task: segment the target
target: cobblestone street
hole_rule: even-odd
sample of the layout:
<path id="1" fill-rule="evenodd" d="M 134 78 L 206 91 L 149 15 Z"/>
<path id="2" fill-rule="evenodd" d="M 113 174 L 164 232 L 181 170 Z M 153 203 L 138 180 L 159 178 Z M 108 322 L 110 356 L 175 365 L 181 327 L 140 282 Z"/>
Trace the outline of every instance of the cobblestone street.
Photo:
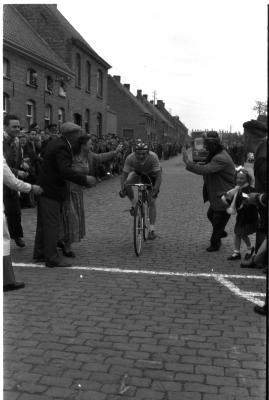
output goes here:
<path id="1" fill-rule="evenodd" d="M 202 177 L 187 172 L 179 156 L 163 161 L 163 181 L 158 201 L 157 240 L 145 243 L 141 257 L 135 256 L 132 240 L 132 219 L 128 211 L 129 201 L 119 197 L 119 176 L 113 177 L 84 192 L 87 236 L 72 247 L 76 255 L 71 268 L 46 268 L 41 264 L 33 264 L 32 254 L 36 222 L 36 209 L 23 209 L 23 225 L 27 247 L 21 249 L 12 244 L 12 254 L 16 278 L 25 282 L 25 289 L 4 294 L 4 400 L 252 400 L 264 400 L 266 381 L 266 318 L 253 313 L 254 304 L 263 304 L 266 287 L 265 276 L 261 269 L 241 269 L 239 261 L 226 261 L 233 248 L 233 216 L 227 227 L 228 237 L 224 239 L 220 252 L 211 253 L 205 252 L 212 229 L 206 217 L 207 206 L 202 201 Z"/>

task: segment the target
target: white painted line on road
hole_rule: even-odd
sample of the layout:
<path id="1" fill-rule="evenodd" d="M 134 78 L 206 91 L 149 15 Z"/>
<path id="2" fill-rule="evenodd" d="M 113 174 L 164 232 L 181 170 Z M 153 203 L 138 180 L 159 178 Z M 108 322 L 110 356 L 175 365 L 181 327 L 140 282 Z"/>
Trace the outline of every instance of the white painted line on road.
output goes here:
<path id="1" fill-rule="evenodd" d="M 236 295 L 243 298 L 257 305 L 261 306 L 265 303 L 262 301 L 256 298 L 257 297 L 265 297 L 265 293 L 250 292 L 244 291 L 235 285 L 230 281 L 221 276 L 216 277 L 215 275 L 215 280 L 217 281 L 227 288 Z"/>
<path id="2" fill-rule="evenodd" d="M 204 273 L 178 272 L 170 271 L 163 271 L 141 270 L 136 270 L 115 268 L 101 267 L 79 266 L 72 266 L 64 268 L 66 270 L 84 270 L 102 272 L 120 273 L 129 274 L 138 274 L 166 276 L 194 277 L 199 277 L 218 278 L 218 277 L 234 279 L 258 279 L 265 280 L 266 278 L 265 276 L 255 275 L 232 275 L 226 274 Z M 45 268 L 45 264 L 25 263 L 17 263 L 13 262 L 14 266 L 22 267 L 41 268 Z"/>

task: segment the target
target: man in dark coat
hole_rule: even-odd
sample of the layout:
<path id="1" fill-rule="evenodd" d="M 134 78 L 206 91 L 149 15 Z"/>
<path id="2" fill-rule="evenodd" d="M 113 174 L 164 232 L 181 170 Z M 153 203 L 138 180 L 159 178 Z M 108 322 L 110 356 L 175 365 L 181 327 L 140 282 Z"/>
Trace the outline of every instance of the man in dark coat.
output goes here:
<path id="1" fill-rule="evenodd" d="M 254 164 L 255 190 L 258 193 L 267 193 L 267 128 L 265 124 L 257 120 L 251 120 L 243 123 L 245 140 L 245 145 L 246 151 L 254 153 Z M 260 219 L 259 227 L 256 234 L 256 243 L 255 247 L 256 253 L 264 239 L 268 229 L 267 222 L 267 216 L 268 210 L 263 207 L 258 207 Z"/>
<path id="2" fill-rule="evenodd" d="M 77 172 L 72 169 L 72 146 L 80 134 L 81 130 L 80 126 L 69 122 L 62 124 L 61 131 L 62 136 L 49 142 L 46 149 L 42 166 L 38 178 L 37 183 L 43 188 L 44 192 L 38 199 L 37 220 L 37 224 L 33 258 L 37 261 L 45 261 L 47 267 L 60 267 L 71 266 L 62 261 L 59 256 L 57 249 L 57 243 L 59 239 L 61 208 L 67 194 L 67 180 L 83 186 L 91 185 L 92 181 L 90 177 Z"/>
<path id="3" fill-rule="evenodd" d="M 4 127 L 3 150 L 4 156 L 10 169 L 17 178 L 24 179 L 28 176 L 29 165 L 27 163 L 23 162 L 21 146 L 19 142 L 18 136 L 20 132 L 20 123 L 19 118 L 15 115 L 7 114 L 4 118 Z M 18 247 L 25 247 L 25 243 L 23 240 L 23 229 L 21 223 L 21 210 L 18 192 L 9 188 L 9 187 L 4 186 L 3 191 L 3 198 L 10 236 L 15 242 Z"/>
<path id="4" fill-rule="evenodd" d="M 183 160 L 186 165 L 186 169 L 196 174 L 203 175 L 204 179 L 204 183 L 203 192 L 204 202 L 209 201 L 210 205 L 207 214 L 207 216 L 212 225 L 213 229 L 210 241 L 210 245 L 206 250 L 210 252 L 218 251 L 221 245 L 221 238 L 228 236 L 224 230 L 230 216 L 226 211 L 227 206 L 221 201 L 221 194 L 228 191 L 234 187 L 235 166 L 233 160 L 221 144 L 218 134 L 215 132 L 207 132 L 204 137 L 204 145 L 209 154 L 205 164 L 203 165 L 197 164 L 189 160 L 186 150 L 183 151 Z"/>

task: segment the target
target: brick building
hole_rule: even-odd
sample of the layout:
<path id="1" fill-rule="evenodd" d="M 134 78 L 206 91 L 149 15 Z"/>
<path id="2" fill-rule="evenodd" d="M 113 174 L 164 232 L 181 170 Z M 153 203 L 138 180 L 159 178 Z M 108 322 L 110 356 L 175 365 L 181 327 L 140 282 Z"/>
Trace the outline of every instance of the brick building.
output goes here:
<path id="1" fill-rule="evenodd" d="M 121 137 L 134 139 L 139 138 L 145 141 L 147 140 L 153 125 L 153 117 L 149 110 L 131 93 L 129 84 L 121 84 L 121 76 L 113 76 L 108 75 L 108 103 L 117 114 L 117 124 L 118 130 L 117 134 Z"/>
<path id="2" fill-rule="evenodd" d="M 174 130 L 174 126 L 169 121 L 155 106 L 153 101 L 148 101 L 148 94 L 142 94 L 142 90 L 137 90 L 137 94 L 136 96 L 139 101 L 148 109 L 151 114 L 153 118 L 153 123 L 151 127 L 149 135 L 151 141 L 156 141 L 163 144 L 170 140 L 171 137 L 173 137 Z"/>
<path id="3" fill-rule="evenodd" d="M 13 112 L 19 115 L 23 125 L 28 126 L 30 120 L 34 120 L 43 128 L 50 123 L 60 124 L 65 120 L 73 121 L 82 126 L 85 132 L 95 133 L 100 136 L 106 133 L 107 113 L 107 71 L 111 66 L 99 56 L 63 16 L 54 4 L 16 4 L 4 6 L 4 44 L 3 48 L 4 60 L 4 70 L 9 76 L 4 77 L 4 91 L 6 95 L 6 111 Z M 28 112 L 32 112 L 31 119 Z M 15 17 L 16 24 L 12 23 Z"/>
<path id="4" fill-rule="evenodd" d="M 188 133 L 188 129 L 187 128 L 180 120 L 178 116 L 172 116 L 169 112 L 165 107 L 165 103 L 161 100 L 157 100 L 156 108 L 168 119 L 173 126 L 174 128 L 172 134 L 171 140 L 178 143 L 179 144 L 183 145 L 185 141 L 185 139 Z"/>

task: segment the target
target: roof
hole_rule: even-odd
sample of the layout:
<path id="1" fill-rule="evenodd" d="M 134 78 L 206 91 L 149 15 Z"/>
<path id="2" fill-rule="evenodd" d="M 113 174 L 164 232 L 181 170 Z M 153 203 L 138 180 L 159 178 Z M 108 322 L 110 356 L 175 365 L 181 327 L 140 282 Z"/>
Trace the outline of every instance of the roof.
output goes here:
<path id="1" fill-rule="evenodd" d="M 57 18 L 62 28 L 64 28 L 65 32 L 72 38 L 75 44 L 81 47 L 85 51 L 87 51 L 91 53 L 91 55 L 108 68 L 112 68 L 111 67 L 104 59 L 100 57 L 88 43 L 80 34 L 69 22 L 61 13 L 58 9 L 56 4 L 42 4 L 44 5 L 40 5 L 48 10 L 47 11 Z M 28 6 L 31 7 L 31 5 Z"/>
<path id="2" fill-rule="evenodd" d="M 110 75 L 108 75 L 108 80 L 111 80 L 121 91 L 127 95 L 136 106 L 138 106 L 143 113 L 147 114 L 152 116 L 152 115 L 149 111 L 130 91 L 120 82 L 116 79 L 114 78 Z"/>
<path id="3" fill-rule="evenodd" d="M 17 10 L 11 5 L 6 4 L 3 8 L 3 35 L 4 45 L 12 48 L 29 56 L 51 68 L 58 70 L 68 75 L 73 75 L 73 73 L 60 57 L 54 52 L 44 39 L 39 36 L 33 29 L 31 26 Z"/>
<path id="4" fill-rule="evenodd" d="M 162 113 L 157 109 L 155 105 L 152 104 L 147 100 L 144 99 L 142 100 L 146 106 L 147 107 L 160 119 L 168 125 L 169 127 L 174 128 L 174 125 L 165 117 L 163 113 Z"/>

